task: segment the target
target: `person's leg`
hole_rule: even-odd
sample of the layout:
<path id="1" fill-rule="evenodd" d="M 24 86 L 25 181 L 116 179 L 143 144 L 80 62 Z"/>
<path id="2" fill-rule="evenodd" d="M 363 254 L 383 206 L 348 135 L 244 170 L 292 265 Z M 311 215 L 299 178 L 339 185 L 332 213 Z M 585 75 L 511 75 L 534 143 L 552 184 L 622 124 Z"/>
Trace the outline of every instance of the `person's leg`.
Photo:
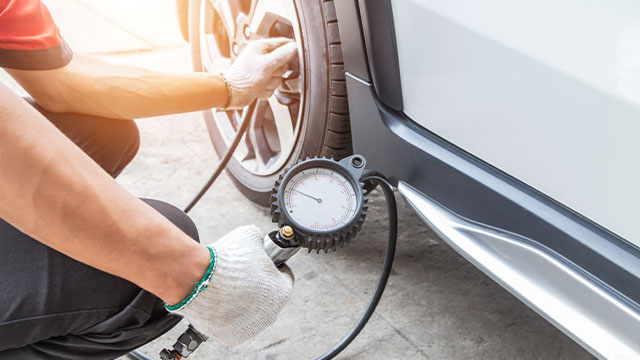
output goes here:
<path id="1" fill-rule="evenodd" d="M 24 360 L 47 359 L 112 359 L 125 354 L 160 336 L 178 323 L 181 317 L 169 313 L 163 308 L 161 300 L 131 283 L 83 264 L 47 247 L 0 220 L 0 265 L 0 344 L 0 359 Z M 196 227 L 189 217 L 176 207 L 156 200 L 144 200 L 195 240 L 199 240 Z M 154 246 L 153 239 L 148 239 L 150 246 Z"/>
<path id="2" fill-rule="evenodd" d="M 157 337 L 175 325 L 180 318 L 166 312 L 158 298 L 128 282 L 75 261 L 35 241 L 0 219 L 0 290 L 0 358 L 25 359 L 108 359 L 124 354 Z M 49 113 L 30 100 L 25 98 L 71 140 L 112 176 L 116 177 L 135 156 L 139 145 L 139 133 L 133 120 L 110 119 L 86 115 Z M 198 239 L 197 230 L 188 216 L 173 206 L 155 200 L 144 200 L 193 238 Z M 153 246 L 153 239 L 149 239 L 149 246 Z"/>
<path id="3" fill-rule="evenodd" d="M 106 118 L 82 114 L 66 113 L 50 113 L 41 107 L 30 98 L 24 98 L 33 106 L 108 173 L 115 178 L 134 157 L 139 147 L 140 137 L 136 124 L 133 120 Z"/>

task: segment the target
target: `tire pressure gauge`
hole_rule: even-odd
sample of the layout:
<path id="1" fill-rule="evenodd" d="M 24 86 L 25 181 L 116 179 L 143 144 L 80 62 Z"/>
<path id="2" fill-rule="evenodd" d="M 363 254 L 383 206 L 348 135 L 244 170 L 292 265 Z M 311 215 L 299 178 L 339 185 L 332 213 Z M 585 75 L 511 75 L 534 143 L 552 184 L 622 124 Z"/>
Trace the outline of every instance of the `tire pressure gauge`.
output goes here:
<path id="1" fill-rule="evenodd" d="M 307 248 L 309 252 L 332 249 L 342 246 L 356 236 L 364 221 L 367 211 L 367 196 L 360 179 L 366 165 L 364 157 L 360 155 L 354 155 L 338 161 L 325 158 L 315 158 L 301 161 L 281 175 L 273 190 L 271 212 L 274 220 L 281 227 L 280 245 Z"/>

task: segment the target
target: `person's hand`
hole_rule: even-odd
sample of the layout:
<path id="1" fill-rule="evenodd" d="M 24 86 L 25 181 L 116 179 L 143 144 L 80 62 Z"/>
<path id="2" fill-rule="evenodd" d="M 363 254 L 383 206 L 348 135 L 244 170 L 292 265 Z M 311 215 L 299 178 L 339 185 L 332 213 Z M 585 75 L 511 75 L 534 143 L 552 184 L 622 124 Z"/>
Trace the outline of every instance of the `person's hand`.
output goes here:
<path id="1" fill-rule="evenodd" d="M 287 70 L 287 63 L 297 55 L 297 44 L 290 39 L 284 38 L 268 38 L 249 42 L 229 69 L 223 72 L 222 75 L 228 83 L 231 97 L 226 107 L 228 109 L 235 109 L 244 107 L 256 98 L 265 99 L 271 96 L 282 80 L 282 76 Z"/>
<path id="2" fill-rule="evenodd" d="M 195 297 L 193 301 L 177 312 L 187 317 L 197 330 L 226 346 L 233 346 L 252 338 L 274 322 L 279 312 L 291 295 L 293 284 L 293 276 L 289 268 L 285 266 L 280 270 L 275 266 L 264 250 L 259 229 L 254 226 L 244 226 L 234 230 L 210 246 L 214 249 L 216 254 L 215 267 L 208 287 Z"/>

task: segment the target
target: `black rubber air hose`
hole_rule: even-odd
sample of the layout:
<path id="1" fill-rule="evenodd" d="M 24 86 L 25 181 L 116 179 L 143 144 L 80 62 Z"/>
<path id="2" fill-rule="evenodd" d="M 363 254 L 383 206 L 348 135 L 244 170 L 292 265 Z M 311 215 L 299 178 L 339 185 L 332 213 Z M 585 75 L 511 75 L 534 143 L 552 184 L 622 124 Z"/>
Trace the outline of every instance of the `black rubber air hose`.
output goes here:
<path id="1" fill-rule="evenodd" d="M 187 214 L 200 200 L 206 193 L 217 179 L 222 172 L 226 167 L 234 152 L 246 131 L 251 121 L 251 113 L 250 109 L 256 109 L 256 99 L 249 106 L 246 111 L 243 112 L 240 126 L 232 142 L 215 170 L 210 178 L 197 195 L 192 200 L 184 210 Z"/>
<path id="2" fill-rule="evenodd" d="M 376 289 L 365 311 L 359 320 L 344 338 L 330 350 L 328 352 L 317 358 L 317 360 L 325 360 L 332 359 L 347 347 L 359 334 L 370 319 L 374 312 L 382 296 L 391 272 L 395 253 L 397 238 L 397 206 L 392 186 L 385 177 L 378 173 L 374 172 L 368 172 L 361 180 L 366 183 L 381 187 L 386 199 L 389 226 L 388 235 L 388 244 L 381 275 Z M 210 188 L 225 168 L 246 131 L 251 120 L 250 111 L 245 111 L 242 117 L 240 127 L 235 137 L 211 177 L 189 204 L 184 210 L 186 214 L 193 208 Z M 143 354 L 135 350 L 130 356 L 140 359 L 150 359 Z M 250 104 L 249 109 L 253 108 Z"/>
<path id="3" fill-rule="evenodd" d="M 388 235 L 388 244 L 381 275 L 376 290 L 363 314 L 359 320 L 344 338 L 329 351 L 316 360 L 325 360 L 332 359 L 347 347 L 358 335 L 367 323 L 373 314 L 382 296 L 391 272 L 395 253 L 397 238 L 397 207 L 392 185 L 382 175 L 376 174 L 371 175 L 366 175 L 361 180 L 365 182 L 370 182 L 375 185 L 379 185 L 383 191 L 386 199 L 389 226 Z"/>

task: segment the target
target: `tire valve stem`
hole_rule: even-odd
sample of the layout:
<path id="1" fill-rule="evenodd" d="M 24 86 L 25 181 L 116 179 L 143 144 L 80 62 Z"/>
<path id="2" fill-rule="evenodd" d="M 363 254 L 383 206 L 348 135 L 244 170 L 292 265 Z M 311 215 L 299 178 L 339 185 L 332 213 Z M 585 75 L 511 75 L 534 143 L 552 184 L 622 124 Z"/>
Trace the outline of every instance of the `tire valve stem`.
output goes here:
<path id="1" fill-rule="evenodd" d="M 267 254 L 273 261 L 276 266 L 279 267 L 285 263 L 290 258 L 301 248 L 300 244 L 296 241 L 296 234 L 293 228 L 288 225 L 284 225 L 279 230 L 270 232 L 263 239 L 263 246 Z"/>
<path id="2" fill-rule="evenodd" d="M 289 241 L 293 240 L 295 237 L 295 233 L 292 227 L 288 225 L 284 225 L 286 226 L 281 227 L 279 231 L 279 233 L 280 237 L 284 240 Z"/>

